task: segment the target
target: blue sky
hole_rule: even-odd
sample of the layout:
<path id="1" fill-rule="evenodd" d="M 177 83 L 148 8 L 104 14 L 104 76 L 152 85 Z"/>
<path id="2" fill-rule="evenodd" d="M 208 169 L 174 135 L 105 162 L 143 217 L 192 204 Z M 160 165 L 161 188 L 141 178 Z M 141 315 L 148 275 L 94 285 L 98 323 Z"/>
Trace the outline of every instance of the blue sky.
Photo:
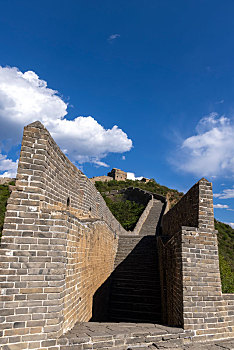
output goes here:
<path id="1" fill-rule="evenodd" d="M 141 176 L 152 177 L 162 184 L 185 191 L 203 176 L 213 182 L 215 210 L 215 218 L 234 224 L 234 40 L 233 1 L 193 0 L 101 1 L 58 0 L 42 1 L 1 1 L 0 32 L 0 174 L 11 174 L 15 171 L 23 125 L 37 119 L 41 120 L 70 159 L 80 167 L 88 177 L 105 174 L 114 166 Z"/>

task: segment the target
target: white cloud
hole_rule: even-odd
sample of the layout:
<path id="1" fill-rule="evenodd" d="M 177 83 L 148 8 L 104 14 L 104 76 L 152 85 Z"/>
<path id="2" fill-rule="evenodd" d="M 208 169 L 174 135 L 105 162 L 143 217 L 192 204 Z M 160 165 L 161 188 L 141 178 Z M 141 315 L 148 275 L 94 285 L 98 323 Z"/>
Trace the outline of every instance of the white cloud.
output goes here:
<path id="1" fill-rule="evenodd" d="M 130 172 L 127 172 L 127 179 L 131 180 L 135 180 L 135 174 Z"/>
<path id="2" fill-rule="evenodd" d="M 234 125 L 232 120 L 224 116 L 220 116 L 216 113 L 211 113 L 211 114 L 201 119 L 196 128 L 196 135 L 190 137 L 184 140 L 179 150 L 176 162 L 177 167 L 182 170 L 192 173 L 198 176 L 217 176 L 228 173 L 234 174 Z"/>
<path id="3" fill-rule="evenodd" d="M 100 161 L 93 161 L 94 164 L 98 167 L 102 166 L 105 167 L 109 167 L 109 165 L 104 162 Z"/>
<path id="4" fill-rule="evenodd" d="M 138 180 L 142 180 L 143 177 L 142 176 L 138 177 L 135 177 L 135 174 L 130 172 L 127 172 L 127 179 L 131 180 L 135 180 L 133 181 Z"/>
<path id="5" fill-rule="evenodd" d="M 35 120 L 39 120 L 44 124 L 48 124 L 49 121 L 62 119 L 67 113 L 67 104 L 57 95 L 57 91 L 48 88 L 46 82 L 40 79 L 34 72 L 30 71 L 23 73 L 16 68 L 6 67 L 7 68 L 0 67 L 0 122 L 2 126 L 9 125 L 9 128 L 3 127 L 1 128 L 0 137 L 11 137 L 18 136 L 22 132 L 21 127 L 30 123 Z"/>
<path id="6" fill-rule="evenodd" d="M 108 41 L 111 42 L 116 39 L 120 37 L 120 34 L 113 34 L 108 37 Z"/>
<path id="7" fill-rule="evenodd" d="M 225 189 L 220 193 L 215 193 L 213 196 L 220 199 L 229 199 L 234 198 L 234 187 L 230 189 Z"/>
<path id="8" fill-rule="evenodd" d="M 93 117 L 89 116 L 90 117 L 78 117 L 73 120 L 69 120 L 65 119 L 53 121 L 45 124 L 51 132 L 52 135 L 65 152 L 73 159 L 81 163 L 88 162 L 90 161 L 96 164 L 110 152 L 117 153 L 121 153 L 130 150 L 132 146 L 132 141 L 128 138 L 126 133 L 125 133 L 115 125 L 110 129 L 104 129 Z"/>
<path id="9" fill-rule="evenodd" d="M 15 162 L 10 159 L 8 159 L 6 155 L 2 155 L 0 152 L 0 172 L 4 171 L 4 172 L 0 177 L 8 177 L 10 178 L 15 177 L 16 171 L 17 171 L 18 161 Z"/>
<path id="10" fill-rule="evenodd" d="M 122 160 L 126 160 L 126 158 L 123 154 L 122 159 Z"/>
<path id="11" fill-rule="evenodd" d="M 228 205 L 216 204 L 212 206 L 215 208 L 224 209 L 226 209 L 230 207 Z"/>
<path id="12" fill-rule="evenodd" d="M 226 223 L 234 229 L 234 223 L 228 222 L 230 223 Z"/>
<path id="13" fill-rule="evenodd" d="M 125 152 L 130 150 L 132 146 L 132 142 L 124 132 L 116 125 L 110 129 L 106 129 L 101 125 L 91 116 L 87 117 L 79 116 L 73 120 L 69 120 L 64 117 L 67 115 L 67 105 L 58 94 L 58 92 L 47 87 L 47 83 L 39 78 L 37 74 L 31 71 L 23 73 L 16 68 L 8 67 L 4 68 L 0 66 L 0 141 L 3 149 L 3 141 L 16 145 L 20 144 L 23 126 L 37 120 L 41 121 L 50 132 L 58 144 L 66 153 L 70 159 L 79 163 L 90 162 L 99 166 L 109 166 L 100 160 L 110 152 L 117 153 Z"/>

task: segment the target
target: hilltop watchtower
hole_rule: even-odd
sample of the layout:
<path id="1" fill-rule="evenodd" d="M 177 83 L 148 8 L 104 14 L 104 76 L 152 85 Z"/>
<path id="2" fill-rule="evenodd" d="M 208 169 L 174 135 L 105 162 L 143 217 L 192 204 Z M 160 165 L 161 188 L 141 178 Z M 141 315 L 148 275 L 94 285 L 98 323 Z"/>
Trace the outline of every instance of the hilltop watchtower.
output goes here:
<path id="1" fill-rule="evenodd" d="M 126 181 L 127 177 L 127 173 L 119 169 L 115 168 L 114 167 L 111 171 L 111 172 L 108 173 L 108 176 L 112 177 L 114 180 L 121 181 Z"/>

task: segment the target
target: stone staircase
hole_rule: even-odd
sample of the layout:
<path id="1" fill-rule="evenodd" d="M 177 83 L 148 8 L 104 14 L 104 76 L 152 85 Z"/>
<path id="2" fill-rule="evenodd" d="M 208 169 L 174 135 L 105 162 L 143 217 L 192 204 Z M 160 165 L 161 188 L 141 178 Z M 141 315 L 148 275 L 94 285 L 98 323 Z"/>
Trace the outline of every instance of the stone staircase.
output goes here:
<path id="1" fill-rule="evenodd" d="M 159 229 L 159 222 L 163 207 L 164 203 L 163 203 L 159 200 L 154 199 L 154 202 L 152 207 L 143 225 L 139 234 L 140 236 L 155 235 L 157 230 Z"/>
<path id="2" fill-rule="evenodd" d="M 115 261 L 115 269 L 112 275 L 112 280 L 110 298 L 109 319 L 113 322 L 143 322 L 160 323 L 161 319 L 160 279 L 159 277 L 157 249 L 155 235 L 163 205 L 160 200 L 154 200 L 153 205 L 141 229 L 139 235 L 120 236 L 118 249 Z"/>

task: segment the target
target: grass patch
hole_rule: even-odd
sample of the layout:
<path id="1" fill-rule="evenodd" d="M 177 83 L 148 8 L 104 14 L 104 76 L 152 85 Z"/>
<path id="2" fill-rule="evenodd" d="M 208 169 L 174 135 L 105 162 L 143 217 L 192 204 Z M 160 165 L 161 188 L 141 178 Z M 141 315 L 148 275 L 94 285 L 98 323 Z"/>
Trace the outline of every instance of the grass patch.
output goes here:
<path id="1" fill-rule="evenodd" d="M 234 293 L 234 230 L 228 225 L 219 221 L 215 220 L 215 229 L 218 230 L 218 238 L 219 256 L 220 272 L 222 284 L 222 289 L 223 293 Z"/>
<path id="2" fill-rule="evenodd" d="M 105 200 L 107 205 L 112 213 L 124 228 L 124 229 L 132 231 L 145 208 L 146 207 L 142 204 L 138 204 L 138 203 L 127 200 L 123 200 L 123 197 L 121 196 L 116 197 L 114 201 L 113 201 L 109 198 L 107 196 L 103 195 L 104 200 Z"/>

